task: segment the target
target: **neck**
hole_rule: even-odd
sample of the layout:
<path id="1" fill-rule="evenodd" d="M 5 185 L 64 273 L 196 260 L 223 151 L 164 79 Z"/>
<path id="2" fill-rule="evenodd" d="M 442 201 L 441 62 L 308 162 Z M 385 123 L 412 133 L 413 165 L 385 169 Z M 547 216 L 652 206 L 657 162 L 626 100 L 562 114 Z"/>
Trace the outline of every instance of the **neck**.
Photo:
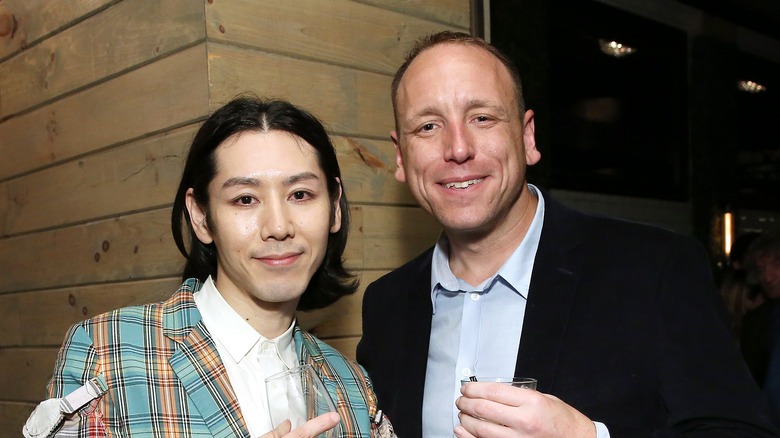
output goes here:
<path id="1" fill-rule="evenodd" d="M 463 233 L 445 229 L 449 242 L 449 258 L 450 268 L 455 276 L 475 286 L 481 283 L 496 273 L 522 242 L 533 220 L 538 202 L 537 198 L 526 189 L 513 207 L 513 211 L 504 218 L 487 232 Z"/>
<path id="2" fill-rule="evenodd" d="M 268 339 L 273 339 L 279 336 L 287 330 L 292 323 L 297 308 L 298 300 L 276 303 L 271 303 L 262 301 L 250 294 L 234 294 L 224 293 L 215 282 L 218 291 L 235 312 L 239 314 L 245 321 L 261 335 Z"/>

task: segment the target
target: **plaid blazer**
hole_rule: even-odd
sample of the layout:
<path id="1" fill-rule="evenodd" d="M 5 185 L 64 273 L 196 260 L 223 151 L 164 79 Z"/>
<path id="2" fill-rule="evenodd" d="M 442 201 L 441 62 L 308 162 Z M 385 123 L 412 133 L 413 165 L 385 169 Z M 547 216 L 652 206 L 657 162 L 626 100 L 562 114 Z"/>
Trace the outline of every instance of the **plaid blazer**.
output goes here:
<path id="1" fill-rule="evenodd" d="M 48 386 L 48 397 L 63 397 L 98 375 L 102 375 L 109 389 L 104 395 L 81 409 L 78 430 L 78 437 L 250 437 L 226 371 L 211 336 L 204 326 L 192 293 L 200 289 L 202 283 L 190 278 L 165 302 L 124 308 L 100 315 L 75 325 L 69 331 L 57 359 L 53 376 Z M 300 364 L 311 364 L 319 374 L 337 406 L 342 422 L 343 437 L 371 437 L 371 420 L 376 414 L 376 398 L 367 375 L 361 367 L 315 337 L 296 326 L 293 331 Z"/>

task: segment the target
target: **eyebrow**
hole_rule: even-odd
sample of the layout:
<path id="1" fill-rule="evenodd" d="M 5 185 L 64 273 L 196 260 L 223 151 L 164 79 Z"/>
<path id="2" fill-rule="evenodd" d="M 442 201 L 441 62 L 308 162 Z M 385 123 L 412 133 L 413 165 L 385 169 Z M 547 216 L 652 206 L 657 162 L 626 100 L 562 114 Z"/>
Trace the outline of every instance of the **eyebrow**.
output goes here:
<path id="1" fill-rule="evenodd" d="M 239 186 L 249 186 L 258 187 L 263 185 L 261 180 L 253 177 L 232 177 L 225 181 L 222 186 L 224 188 Z M 283 182 L 283 186 L 290 186 L 302 181 L 311 180 L 317 180 L 320 178 L 315 173 L 307 171 L 287 177 Z"/>

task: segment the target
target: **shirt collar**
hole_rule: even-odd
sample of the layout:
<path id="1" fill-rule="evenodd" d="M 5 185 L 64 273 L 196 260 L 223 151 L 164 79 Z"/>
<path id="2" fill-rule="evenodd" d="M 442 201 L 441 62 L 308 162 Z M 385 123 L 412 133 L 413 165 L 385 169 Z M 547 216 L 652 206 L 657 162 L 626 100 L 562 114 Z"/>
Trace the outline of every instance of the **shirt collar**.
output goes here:
<path id="1" fill-rule="evenodd" d="M 297 366 L 295 354 L 291 356 L 289 352 L 294 352 L 293 329 L 296 323 L 295 318 L 284 333 L 273 339 L 268 339 L 261 335 L 234 310 L 224 299 L 209 275 L 199 291 L 194 294 L 197 306 L 205 324 L 212 336 L 221 343 L 234 362 L 238 363 L 252 351 L 255 346 L 260 346 L 267 342 L 275 344 L 278 356 L 289 369 Z"/>
<path id="2" fill-rule="evenodd" d="M 529 191 L 538 198 L 535 214 L 527 232 L 520 244 L 496 273 L 474 289 L 479 290 L 486 290 L 500 277 L 513 289 L 527 299 L 528 287 L 535 257 L 541 235 L 545 208 L 542 193 L 538 188 L 531 184 L 527 184 Z M 434 249 L 432 260 L 431 283 L 431 297 L 433 309 L 435 315 L 435 300 L 438 293 L 445 290 L 455 292 L 462 290 L 460 280 L 452 273 L 449 263 L 449 240 L 443 232 Z"/>

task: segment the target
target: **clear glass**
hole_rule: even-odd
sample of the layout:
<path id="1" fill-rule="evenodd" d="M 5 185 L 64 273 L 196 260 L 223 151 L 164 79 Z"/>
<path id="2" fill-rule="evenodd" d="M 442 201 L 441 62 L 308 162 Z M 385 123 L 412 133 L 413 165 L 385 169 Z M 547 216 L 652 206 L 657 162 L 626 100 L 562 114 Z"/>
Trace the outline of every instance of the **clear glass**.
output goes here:
<path id="1" fill-rule="evenodd" d="M 537 380 L 533 378 L 521 377 L 476 377 L 476 382 L 490 382 L 505 383 L 515 387 L 537 390 Z M 467 379 L 461 379 L 461 386 L 472 381 L 473 380 Z"/>
<path id="2" fill-rule="evenodd" d="M 275 429 L 285 420 L 290 419 L 293 429 L 318 416 L 330 412 L 337 412 L 333 401 L 320 378 L 315 372 L 311 365 L 308 364 L 275 374 L 265 379 L 267 402 L 271 423 Z M 337 438 L 341 436 L 341 422 L 336 427 L 318 436 L 318 438 Z"/>

